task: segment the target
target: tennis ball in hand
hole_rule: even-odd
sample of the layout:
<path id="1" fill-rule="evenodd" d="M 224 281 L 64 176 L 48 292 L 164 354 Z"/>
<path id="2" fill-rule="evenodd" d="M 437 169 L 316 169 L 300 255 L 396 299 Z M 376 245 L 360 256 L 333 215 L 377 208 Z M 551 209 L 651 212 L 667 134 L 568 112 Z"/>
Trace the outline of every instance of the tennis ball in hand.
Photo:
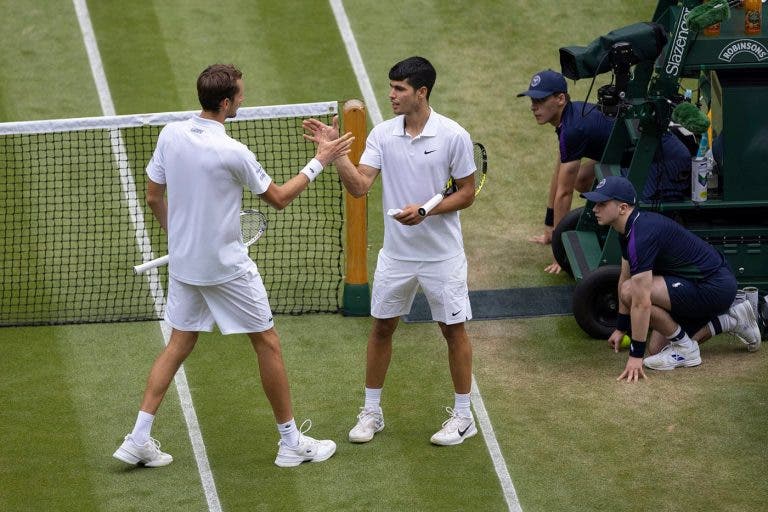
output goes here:
<path id="1" fill-rule="evenodd" d="M 627 348 L 630 346 L 631 340 L 629 336 L 625 334 L 622 338 L 621 341 L 620 346 L 623 350 L 623 348 Z"/>

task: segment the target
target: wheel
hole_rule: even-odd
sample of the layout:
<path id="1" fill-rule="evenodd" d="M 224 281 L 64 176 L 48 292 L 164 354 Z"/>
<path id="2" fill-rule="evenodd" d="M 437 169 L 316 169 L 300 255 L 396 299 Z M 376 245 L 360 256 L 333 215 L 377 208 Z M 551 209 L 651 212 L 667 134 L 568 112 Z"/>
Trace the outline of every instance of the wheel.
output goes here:
<path id="1" fill-rule="evenodd" d="M 584 277 L 575 287 L 573 295 L 573 314 L 580 327 L 589 335 L 594 338 L 607 339 L 615 329 L 619 305 L 617 288 L 621 269 L 619 265 L 607 265 L 598 268 Z"/>
<path id="2" fill-rule="evenodd" d="M 569 263 L 562 239 L 562 234 L 565 232 L 575 230 L 577 226 L 580 217 L 583 211 L 583 207 L 579 207 L 567 213 L 553 230 L 551 246 L 555 260 L 561 267 L 565 271 L 573 278 L 573 272 Z"/>

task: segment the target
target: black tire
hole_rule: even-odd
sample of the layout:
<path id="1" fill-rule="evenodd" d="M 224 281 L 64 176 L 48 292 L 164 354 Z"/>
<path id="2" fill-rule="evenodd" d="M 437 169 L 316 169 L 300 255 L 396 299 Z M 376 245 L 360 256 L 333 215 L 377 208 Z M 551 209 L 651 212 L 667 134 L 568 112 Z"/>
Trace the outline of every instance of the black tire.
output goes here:
<path id="1" fill-rule="evenodd" d="M 617 288 L 621 269 L 618 265 L 607 265 L 598 268 L 584 277 L 576 286 L 574 290 L 572 307 L 574 316 L 579 326 L 591 337 L 606 340 L 615 329 L 619 305 Z"/>
<path id="2" fill-rule="evenodd" d="M 554 258 L 563 270 L 573 277 L 573 272 L 569 263 L 562 239 L 562 234 L 576 229 L 579 219 L 583 211 L 583 207 L 579 207 L 567 213 L 553 230 L 551 245 Z"/>

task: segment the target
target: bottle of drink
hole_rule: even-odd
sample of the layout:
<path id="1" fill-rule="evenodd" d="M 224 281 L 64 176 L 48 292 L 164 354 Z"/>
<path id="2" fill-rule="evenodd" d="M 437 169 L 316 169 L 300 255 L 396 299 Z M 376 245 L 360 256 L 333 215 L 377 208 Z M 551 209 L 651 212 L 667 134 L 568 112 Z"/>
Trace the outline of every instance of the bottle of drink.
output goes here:
<path id="1" fill-rule="evenodd" d="M 701 135 L 699 147 L 696 155 L 692 160 L 692 196 L 691 198 L 693 202 L 703 202 L 707 200 L 709 172 L 709 160 L 705 157 L 708 147 L 708 136 L 706 132 Z"/>
<path id="2" fill-rule="evenodd" d="M 704 35 L 709 36 L 716 36 L 720 34 L 720 30 L 721 26 L 720 22 L 714 24 L 704 28 L 703 31 Z M 704 0 L 705 3 L 710 1 L 712 0 Z"/>
<path id="3" fill-rule="evenodd" d="M 745 34 L 753 35 L 761 32 L 762 3 L 761 0 L 744 0 L 745 20 Z"/>

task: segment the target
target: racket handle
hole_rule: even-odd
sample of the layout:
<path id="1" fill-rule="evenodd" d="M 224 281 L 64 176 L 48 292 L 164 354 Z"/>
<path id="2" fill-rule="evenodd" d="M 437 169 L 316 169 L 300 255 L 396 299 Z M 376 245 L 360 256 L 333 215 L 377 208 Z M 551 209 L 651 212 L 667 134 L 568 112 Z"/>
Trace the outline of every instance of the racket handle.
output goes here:
<path id="1" fill-rule="evenodd" d="M 135 274 L 142 274 L 149 270 L 160 266 L 167 265 L 170 257 L 166 255 L 135 266 L 133 268 Z"/>
<path id="2" fill-rule="evenodd" d="M 430 199 L 420 208 L 418 210 L 419 215 L 425 216 L 436 206 L 441 202 L 444 197 L 442 193 L 438 193 Z"/>

